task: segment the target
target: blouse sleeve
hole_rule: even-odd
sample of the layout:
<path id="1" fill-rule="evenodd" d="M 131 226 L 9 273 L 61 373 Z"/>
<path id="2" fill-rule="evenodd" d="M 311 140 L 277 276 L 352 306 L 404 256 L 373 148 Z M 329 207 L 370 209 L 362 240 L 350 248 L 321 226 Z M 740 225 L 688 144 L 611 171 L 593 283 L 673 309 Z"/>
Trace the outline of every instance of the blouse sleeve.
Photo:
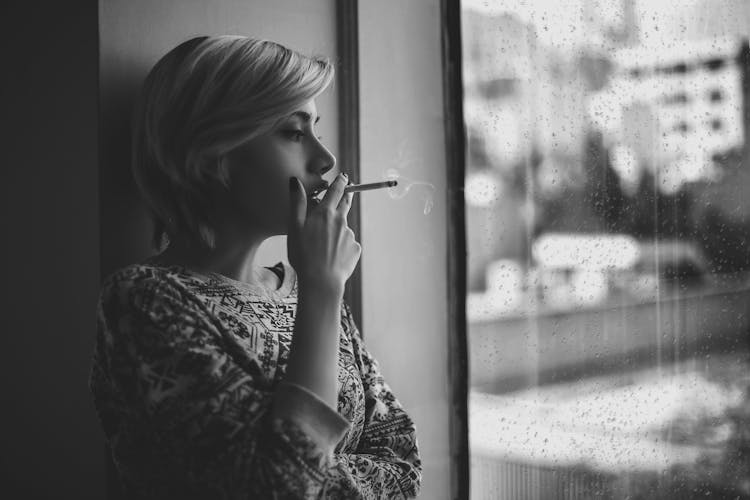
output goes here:
<path id="1" fill-rule="evenodd" d="M 422 466 L 419 454 L 415 424 L 405 411 L 380 373 L 379 364 L 366 348 L 354 321 L 348 305 L 344 303 L 344 326 L 349 330 L 354 346 L 355 354 L 360 366 L 365 395 L 366 412 L 364 429 L 355 453 L 342 453 L 335 456 L 336 463 L 331 470 L 332 479 L 327 498 L 345 499 L 396 499 L 415 498 L 421 488 Z"/>
<path id="2" fill-rule="evenodd" d="M 335 463 L 332 450 L 350 427 L 349 422 L 314 394 L 299 386 L 281 383 L 273 391 L 257 366 L 239 366 L 227 350 L 219 329 L 203 304 L 176 281 L 151 279 L 115 281 L 103 290 L 100 301 L 97 356 L 92 371 L 92 390 L 99 409 L 113 435 L 111 443 L 121 474 L 144 488 L 157 486 L 163 490 L 149 492 L 156 498 L 165 498 L 167 488 L 171 494 L 182 493 L 183 498 L 287 498 L 319 498 L 324 491 L 328 472 Z"/>

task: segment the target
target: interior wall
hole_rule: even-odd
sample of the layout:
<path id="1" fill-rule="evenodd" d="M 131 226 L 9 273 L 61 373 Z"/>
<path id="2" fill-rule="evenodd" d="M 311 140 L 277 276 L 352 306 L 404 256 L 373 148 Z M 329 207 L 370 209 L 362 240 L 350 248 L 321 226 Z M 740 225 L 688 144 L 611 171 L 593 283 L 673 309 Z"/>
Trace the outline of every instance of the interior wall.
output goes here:
<path id="1" fill-rule="evenodd" d="M 377 2 L 359 2 L 360 45 L 361 181 L 383 180 L 390 169 L 396 169 L 400 176 L 398 194 L 411 185 L 402 198 L 394 199 L 382 190 L 360 194 L 362 229 L 363 326 L 368 346 L 378 360 L 385 378 L 416 423 L 424 468 L 421 498 L 433 500 L 451 498 L 450 387 L 448 372 L 448 320 L 446 167 L 441 40 L 440 0 L 403 1 L 381 0 Z"/>
<path id="2" fill-rule="evenodd" d="M 147 73 L 161 56 L 184 40 L 201 34 L 237 34 L 274 40 L 307 54 L 321 54 L 336 59 L 336 31 L 335 0 L 276 0 L 272 2 L 251 0 L 100 0 L 100 18 L 101 68 L 100 72 L 101 106 L 101 268 L 103 277 L 123 265 L 141 260 L 153 253 L 150 243 L 150 227 L 143 203 L 139 200 L 129 171 L 130 141 L 129 121 L 135 95 Z M 337 133 L 338 99 L 335 84 L 316 100 L 321 119 L 318 128 L 333 153 L 338 151 Z M 286 237 L 273 237 L 261 247 L 258 257 L 260 264 L 271 265 L 286 258 Z"/>
<path id="3" fill-rule="evenodd" d="M 0 160 L 2 167 L 2 279 L 3 283 L 2 440 L 0 497 L 10 499 L 60 499 L 101 500 L 104 489 L 104 467 L 100 434 L 87 387 L 88 369 L 95 332 L 95 308 L 99 285 L 97 185 L 97 2 L 91 0 L 75 2 L 4 2 L 1 8 L 3 77 L 0 86 L 2 141 Z"/>

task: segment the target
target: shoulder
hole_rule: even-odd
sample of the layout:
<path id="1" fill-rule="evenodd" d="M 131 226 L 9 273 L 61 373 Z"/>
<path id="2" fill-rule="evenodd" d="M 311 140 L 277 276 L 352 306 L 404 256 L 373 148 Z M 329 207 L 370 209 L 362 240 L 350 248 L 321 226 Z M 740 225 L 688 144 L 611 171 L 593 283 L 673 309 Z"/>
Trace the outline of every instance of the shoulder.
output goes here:
<path id="1" fill-rule="evenodd" d="M 123 267 L 109 274 L 102 283 L 99 296 L 99 304 L 101 308 L 125 307 L 143 309 L 151 309 L 170 302 L 180 302 L 186 304 L 190 301 L 190 292 L 184 277 L 174 270 L 153 265 L 137 263 Z"/>
<path id="2" fill-rule="evenodd" d="M 172 351 L 179 345 L 207 344 L 206 335 L 218 333 L 215 319 L 211 311 L 195 292 L 181 281 L 180 277 L 166 269 L 142 264 L 135 264 L 120 269 L 108 276 L 103 285 L 97 307 L 97 326 L 107 343 L 114 344 L 126 339 L 143 352 L 151 352 L 154 356 Z"/>
<path id="3" fill-rule="evenodd" d="M 106 276 L 102 283 L 101 289 L 102 293 L 114 291 L 118 289 L 131 288 L 145 288 L 171 284 L 175 281 L 169 274 L 167 269 L 151 265 L 138 263 L 140 264 L 133 264 L 120 268 Z"/>

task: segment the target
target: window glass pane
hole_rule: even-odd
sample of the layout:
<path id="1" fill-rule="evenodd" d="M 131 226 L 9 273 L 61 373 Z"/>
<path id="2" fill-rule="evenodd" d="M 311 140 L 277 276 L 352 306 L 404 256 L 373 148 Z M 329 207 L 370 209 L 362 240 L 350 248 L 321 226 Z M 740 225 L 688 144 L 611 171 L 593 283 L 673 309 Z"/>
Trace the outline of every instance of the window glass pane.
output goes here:
<path id="1" fill-rule="evenodd" d="M 469 323 L 471 498 L 506 499 L 609 498 L 628 499 L 750 498 L 750 351 L 748 347 L 750 282 L 750 165 L 748 161 L 748 33 L 750 29 L 750 3 L 745 0 L 574 0 L 568 1 L 462 0 L 464 116 L 468 139 L 465 187 L 469 255 L 467 313 Z"/>

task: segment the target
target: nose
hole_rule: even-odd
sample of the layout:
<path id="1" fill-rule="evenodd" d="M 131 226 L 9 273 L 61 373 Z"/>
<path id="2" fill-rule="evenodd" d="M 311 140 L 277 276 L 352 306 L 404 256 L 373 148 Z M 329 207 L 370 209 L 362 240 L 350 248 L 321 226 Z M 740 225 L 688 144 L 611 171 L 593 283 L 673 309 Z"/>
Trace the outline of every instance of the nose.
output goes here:
<path id="1" fill-rule="evenodd" d="M 322 176 L 329 171 L 335 167 L 336 163 L 336 157 L 321 143 L 319 143 L 319 147 L 314 164 L 314 168 L 317 173 Z"/>
<path id="2" fill-rule="evenodd" d="M 335 160 L 334 163 L 330 163 L 330 164 L 320 169 L 320 175 L 322 176 L 334 167 L 335 163 Z"/>

